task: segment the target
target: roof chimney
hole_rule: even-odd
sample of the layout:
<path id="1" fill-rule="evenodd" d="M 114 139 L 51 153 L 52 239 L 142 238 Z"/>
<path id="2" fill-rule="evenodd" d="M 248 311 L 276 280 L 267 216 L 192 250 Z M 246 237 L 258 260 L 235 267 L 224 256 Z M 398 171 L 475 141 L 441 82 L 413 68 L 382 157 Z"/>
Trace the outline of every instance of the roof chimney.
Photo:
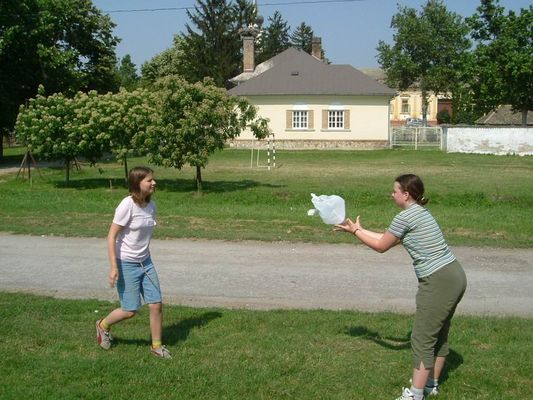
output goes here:
<path id="1" fill-rule="evenodd" d="M 261 27 L 265 19 L 258 13 L 257 0 L 254 0 L 254 7 L 256 15 L 255 21 L 247 26 L 240 29 L 239 32 L 241 37 L 243 41 L 243 72 L 253 72 L 255 69 L 255 61 L 254 57 L 255 49 L 254 43 L 256 38 L 258 38 L 261 34 Z"/>
<path id="2" fill-rule="evenodd" d="M 322 56 L 321 39 L 320 37 L 313 37 L 312 40 L 312 56 L 320 60 L 322 60 Z"/>
<path id="3" fill-rule="evenodd" d="M 243 44 L 243 72 L 253 72 L 255 68 L 254 49 L 254 36 L 242 36 Z"/>

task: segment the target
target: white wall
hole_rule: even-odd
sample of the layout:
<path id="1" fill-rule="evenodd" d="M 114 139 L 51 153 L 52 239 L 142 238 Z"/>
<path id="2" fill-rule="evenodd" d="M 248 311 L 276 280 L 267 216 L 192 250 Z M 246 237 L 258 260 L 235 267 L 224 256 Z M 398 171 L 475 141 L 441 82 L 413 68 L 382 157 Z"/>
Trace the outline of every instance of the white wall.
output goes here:
<path id="1" fill-rule="evenodd" d="M 247 96 L 248 101 L 258 107 L 259 115 L 270 120 L 269 127 L 274 132 L 276 140 L 356 140 L 389 141 L 389 112 L 388 108 L 390 98 L 385 96 L 343 96 L 339 97 L 327 96 L 300 97 L 296 96 Z M 340 106 L 350 111 L 350 128 L 343 130 L 334 130 L 322 129 L 322 111 L 333 105 Z M 314 118 L 313 128 L 304 130 L 294 130 L 286 128 L 286 111 L 293 109 L 294 105 L 306 105 L 308 110 L 313 110 Z M 238 139 L 249 140 L 253 137 L 249 131 L 244 131 Z"/>
<path id="2" fill-rule="evenodd" d="M 507 127 L 447 127 L 445 130 L 446 146 L 447 152 L 474 153 L 484 154 L 507 155 L 511 154 L 516 155 L 533 155 L 533 128 Z"/>

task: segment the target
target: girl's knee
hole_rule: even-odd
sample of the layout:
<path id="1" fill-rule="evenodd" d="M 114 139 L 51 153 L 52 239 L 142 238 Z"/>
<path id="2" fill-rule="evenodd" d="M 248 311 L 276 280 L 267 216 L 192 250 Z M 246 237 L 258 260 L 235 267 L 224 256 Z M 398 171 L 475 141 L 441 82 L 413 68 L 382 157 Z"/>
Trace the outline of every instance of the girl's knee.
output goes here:
<path id="1" fill-rule="evenodd" d="M 123 310 L 123 312 L 125 319 L 128 319 L 134 317 L 136 315 L 137 311 L 133 311 Z"/>
<path id="2" fill-rule="evenodd" d="M 162 310 L 162 303 L 152 303 L 148 305 L 150 306 L 149 307 L 150 311 L 161 312 Z"/>

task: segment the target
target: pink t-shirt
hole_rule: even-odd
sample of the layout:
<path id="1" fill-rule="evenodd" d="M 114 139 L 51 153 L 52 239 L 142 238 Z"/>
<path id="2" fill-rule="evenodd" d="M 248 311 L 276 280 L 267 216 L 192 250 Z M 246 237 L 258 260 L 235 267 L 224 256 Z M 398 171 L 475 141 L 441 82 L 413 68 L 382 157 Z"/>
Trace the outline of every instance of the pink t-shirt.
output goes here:
<path id="1" fill-rule="evenodd" d="M 118 259 L 130 262 L 141 262 L 147 259 L 150 255 L 149 246 L 154 226 L 156 225 L 155 216 L 156 209 L 155 204 L 151 201 L 143 208 L 136 204 L 130 195 L 122 200 L 115 211 L 113 223 L 125 227 L 117 237 L 116 248 L 116 254 Z"/>

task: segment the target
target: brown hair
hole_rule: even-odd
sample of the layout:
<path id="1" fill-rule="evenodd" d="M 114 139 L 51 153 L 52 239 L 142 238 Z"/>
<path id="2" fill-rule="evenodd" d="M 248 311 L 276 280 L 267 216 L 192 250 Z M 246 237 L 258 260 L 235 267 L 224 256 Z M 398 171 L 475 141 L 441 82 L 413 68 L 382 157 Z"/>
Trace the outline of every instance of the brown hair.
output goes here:
<path id="1" fill-rule="evenodd" d="M 399 184 L 403 191 L 408 192 L 413 199 L 420 205 L 424 205 L 428 203 L 428 199 L 424 197 L 424 185 L 421 179 L 417 175 L 411 174 L 405 174 L 397 177 L 394 181 Z"/>
<path id="2" fill-rule="evenodd" d="M 151 194 L 143 198 L 140 187 L 140 183 L 147 175 L 153 174 L 153 170 L 147 167 L 135 167 L 130 170 L 128 177 L 128 181 L 129 191 L 133 199 L 136 204 L 141 205 L 145 202 L 148 203 L 151 199 Z"/>

